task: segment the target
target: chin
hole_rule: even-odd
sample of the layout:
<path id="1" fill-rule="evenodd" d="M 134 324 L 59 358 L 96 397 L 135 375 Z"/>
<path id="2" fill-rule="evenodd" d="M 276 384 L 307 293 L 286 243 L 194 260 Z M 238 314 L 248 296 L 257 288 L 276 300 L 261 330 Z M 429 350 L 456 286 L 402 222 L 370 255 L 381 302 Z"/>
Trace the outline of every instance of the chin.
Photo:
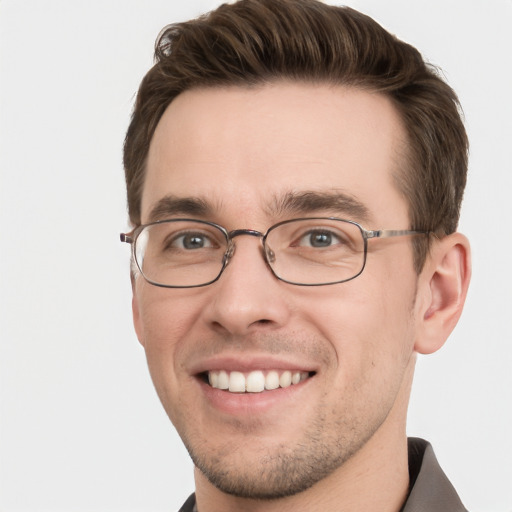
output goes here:
<path id="1" fill-rule="evenodd" d="M 230 441 L 217 449 L 210 449 L 210 453 L 199 453 L 184 440 L 193 462 L 211 484 L 224 493 L 241 498 L 263 500 L 273 500 L 295 495 L 307 490 L 334 472 L 357 452 L 371 434 L 359 439 L 344 439 L 318 436 L 318 431 L 313 430 L 313 434 L 306 433 L 294 446 L 281 445 L 250 450 L 248 446 L 249 440 L 237 447 Z M 253 434 L 253 438 L 257 440 L 257 434 Z"/>

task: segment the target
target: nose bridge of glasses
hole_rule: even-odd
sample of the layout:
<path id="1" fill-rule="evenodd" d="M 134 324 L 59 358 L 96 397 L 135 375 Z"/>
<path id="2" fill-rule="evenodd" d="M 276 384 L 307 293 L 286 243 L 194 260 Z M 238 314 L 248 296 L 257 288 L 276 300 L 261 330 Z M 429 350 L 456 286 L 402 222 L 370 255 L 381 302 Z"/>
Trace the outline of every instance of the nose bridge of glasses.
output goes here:
<path id="1" fill-rule="evenodd" d="M 228 232 L 228 246 L 224 256 L 224 260 L 223 262 L 224 266 L 228 264 L 232 258 L 234 254 L 236 249 L 236 245 L 233 239 L 239 236 L 246 235 L 259 238 L 261 241 L 264 237 L 264 234 L 260 231 L 249 229 L 239 229 Z"/>
<path id="2" fill-rule="evenodd" d="M 263 238 L 264 234 L 258 231 L 249 229 L 238 229 L 232 231 L 228 233 L 230 241 L 231 240 L 237 236 L 246 235 Z"/>

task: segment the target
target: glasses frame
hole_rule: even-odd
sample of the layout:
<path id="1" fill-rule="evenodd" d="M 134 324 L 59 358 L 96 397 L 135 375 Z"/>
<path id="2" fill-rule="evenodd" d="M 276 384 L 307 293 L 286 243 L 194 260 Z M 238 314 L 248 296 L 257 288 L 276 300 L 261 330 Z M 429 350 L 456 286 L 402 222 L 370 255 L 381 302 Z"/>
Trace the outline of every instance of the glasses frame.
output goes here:
<path id="1" fill-rule="evenodd" d="M 195 288 L 207 286 L 219 280 L 222 274 L 234 255 L 236 246 L 233 239 L 242 235 L 254 236 L 260 238 L 263 250 L 262 255 L 265 262 L 272 273 L 278 280 L 295 286 L 324 286 L 343 283 L 350 281 L 361 275 L 366 265 L 368 241 L 375 238 L 386 238 L 416 235 L 430 235 L 432 232 L 421 230 L 399 230 L 391 229 L 369 230 L 364 228 L 357 222 L 347 219 L 323 216 L 325 217 L 304 217 L 285 220 L 271 226 L 264 233 L 256 230 L 248 229 L 239 229 L 228 231 L 222 226 L 213 222 L 203 220 L 187 218 L 166 219 L 140 225 L 128 233 L 120 233 L 120 241 L 131 245 L 131 257 L 141 275 L 149 283 L 155 286 L 166 288 Z M 284 279 L 277 274 L 272 267 L 271 250 L 266 244 L 266 239 L 271 232 L 280 226 L 295 222 L 310 220 L 321 220 L 338 221 L 351 224 L 358 228 L 363 238 L 364 248 L 363 262 L 360 271 L 350 278 L 326 283 L 300 283 Z M 167 285 L 156 282 L 148 278 L 142 270 L 136 257 L 136 241 L 141 232 L 149 226 L 175 222 L 192 222 L 211 226 L 222 232 L 226 238 L 227 248 L 224 254 L 221 269 L 215 278 L 205 283 L 194 285 Z"/>

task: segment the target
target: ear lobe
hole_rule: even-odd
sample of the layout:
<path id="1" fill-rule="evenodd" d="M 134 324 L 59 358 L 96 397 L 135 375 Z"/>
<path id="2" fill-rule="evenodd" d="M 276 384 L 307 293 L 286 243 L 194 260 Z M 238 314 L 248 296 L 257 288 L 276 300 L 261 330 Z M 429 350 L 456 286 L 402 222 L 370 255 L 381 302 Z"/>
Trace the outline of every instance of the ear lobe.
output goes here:
<path id="1" fill-rule="evenodd" d="M 424 354 L 430 354 L 441 348 L 452 331 L 459 319 L 465 302 L 471 274 L 470 249 L 469 243 L 466 237 L 459 233 L 453 233 L 434 243 L 421 277 L 422 286 L 428 287 L 425 294 L 428 298 L 423 304 L 419 319 L 421 326 L 415 344 L 415 351 Z"/>

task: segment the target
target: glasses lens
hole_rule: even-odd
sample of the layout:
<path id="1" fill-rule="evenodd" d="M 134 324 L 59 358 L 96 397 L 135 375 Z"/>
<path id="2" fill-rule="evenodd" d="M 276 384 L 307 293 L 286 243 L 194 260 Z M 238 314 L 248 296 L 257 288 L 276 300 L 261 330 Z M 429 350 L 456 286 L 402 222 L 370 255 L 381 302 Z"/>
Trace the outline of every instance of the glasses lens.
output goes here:
<path id="1" fill-rule="evenodd" d="M 227 247 L 227 238 L 223 231 L 214 225 L 197 221 L 181 221 L 168 221 L 145 226 L 138 236 L 135 242 L 135 257 L 138 267 L 145 278 L 155 284 L 172 287 L 188 287 L 204 285 L 216 279 L 222 270 L 224 257 Z"/>
<path id="2" fill-rule="evenodd" d="M 296 284 L 312 285 L 329 284 L 349 280 L 355 277 L 362 271 L 365 261 L 365 242 L 360 227 L 356 224 L 342 220 L 319 218 L 313 218 L 290 221 L 280 224 L 270 230 L 265 241 L 267 258 L 276 276 L 286 281 Z"/>

